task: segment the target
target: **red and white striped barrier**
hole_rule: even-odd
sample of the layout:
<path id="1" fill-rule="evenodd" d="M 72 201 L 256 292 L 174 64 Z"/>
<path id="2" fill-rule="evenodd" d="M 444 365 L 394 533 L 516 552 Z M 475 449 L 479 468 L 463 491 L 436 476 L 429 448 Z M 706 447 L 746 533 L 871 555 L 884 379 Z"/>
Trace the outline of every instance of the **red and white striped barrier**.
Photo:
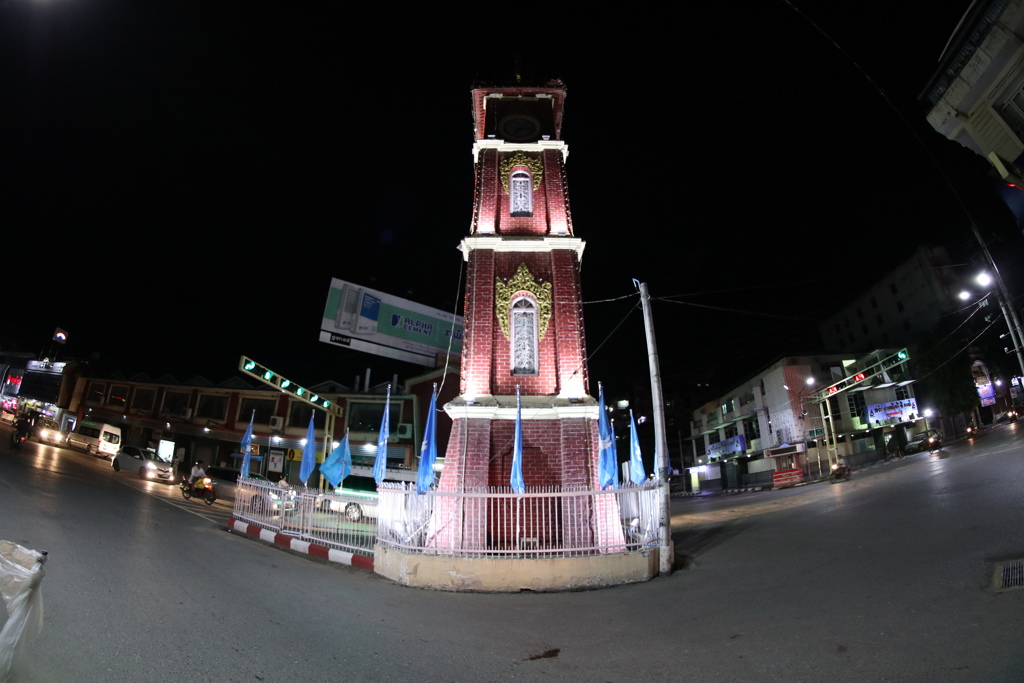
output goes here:
<path id="1" fill-rule="evenodd" d="M 227 523 L 228 530 L 243 534 L 280 547 L 300 553 L 310 555 L 328 561 L 372 571 L 374 567 L 374 562 L 373 558 L 304 541 L 288 535 L 279 533 L 235 519 L 230 519 Z"/>

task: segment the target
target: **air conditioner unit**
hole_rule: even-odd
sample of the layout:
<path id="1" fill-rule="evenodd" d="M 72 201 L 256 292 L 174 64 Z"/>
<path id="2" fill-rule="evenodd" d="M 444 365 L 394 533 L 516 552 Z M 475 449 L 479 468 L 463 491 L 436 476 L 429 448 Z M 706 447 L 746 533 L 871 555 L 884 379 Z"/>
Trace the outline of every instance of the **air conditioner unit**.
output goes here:
<path id="1" fill-rule="evenodd" d="M 399 423 L 397 431 L 397 437 L 404 439 L 412 438 L 413 432 L 413 425 L 410 423 Z"/>
<path id="2" fill-rule="evenodd" d="M 269 425 L 271 430 L 282 430 L 284 425 L 284 418 L 281 416 L 271 416 L 269 419 Z"/>

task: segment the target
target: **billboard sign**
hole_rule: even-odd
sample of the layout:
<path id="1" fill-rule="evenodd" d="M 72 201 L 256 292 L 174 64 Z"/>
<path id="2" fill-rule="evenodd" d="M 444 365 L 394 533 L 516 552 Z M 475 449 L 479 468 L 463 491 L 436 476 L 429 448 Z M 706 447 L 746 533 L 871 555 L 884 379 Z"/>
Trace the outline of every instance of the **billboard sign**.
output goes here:
<path id="1" fill-rule="evenodd" d="M 320 341 L 325 343 L 434 368 L 439 354 L 461 355 L 463 332 L 463 317 L 333 278 L 323 314 L 320 332 Z"/>
<path id="2" fill-rule="evenodd" d="M 706 455 L 710 458 L 721 458 L 730 454 L 737 454 L 745 452 L 746 448 L 745 436 L 740 434 L 723 441 L 713 444 L 708 445 L 706 449 Z"/>
<path id="3" fill-rule="evenodd" d="M 915 398 L 907 398 L 880 404 L 870 404 L 866 408 L 869 426 L 875 427 L 903 422 L 914 421 L 920 417 Z"/>

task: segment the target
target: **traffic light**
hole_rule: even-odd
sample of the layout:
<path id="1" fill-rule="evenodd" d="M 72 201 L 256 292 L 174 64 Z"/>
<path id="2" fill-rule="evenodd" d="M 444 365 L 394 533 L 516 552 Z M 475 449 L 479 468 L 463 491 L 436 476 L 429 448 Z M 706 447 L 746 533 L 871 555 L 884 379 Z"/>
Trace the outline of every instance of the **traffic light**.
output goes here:
<path id="1" fill-rule="evenodd" d="M 293 394 L 296 398 L 339 416 L 338 408 L 331 409 L 332 404 L 329 399 L 312 392 L 301 386 L 246 357 L 242 356 L 240 361 L 239 370 L 251 376 L 279 389 L 283 392 Z"/>

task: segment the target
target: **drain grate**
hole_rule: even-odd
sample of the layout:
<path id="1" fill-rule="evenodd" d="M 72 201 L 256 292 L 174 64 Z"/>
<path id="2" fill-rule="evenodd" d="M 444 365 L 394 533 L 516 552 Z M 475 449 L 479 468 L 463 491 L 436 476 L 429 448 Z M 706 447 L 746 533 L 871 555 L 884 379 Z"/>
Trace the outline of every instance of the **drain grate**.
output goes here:
<path id="1" fill-rule="evenodd" d="M 1000 562 L 995 565 L 994 572 L 992 589 L 998 591 L 1004 591 L 1024 588 L 1024 559 L 1019 559 Z"/>

